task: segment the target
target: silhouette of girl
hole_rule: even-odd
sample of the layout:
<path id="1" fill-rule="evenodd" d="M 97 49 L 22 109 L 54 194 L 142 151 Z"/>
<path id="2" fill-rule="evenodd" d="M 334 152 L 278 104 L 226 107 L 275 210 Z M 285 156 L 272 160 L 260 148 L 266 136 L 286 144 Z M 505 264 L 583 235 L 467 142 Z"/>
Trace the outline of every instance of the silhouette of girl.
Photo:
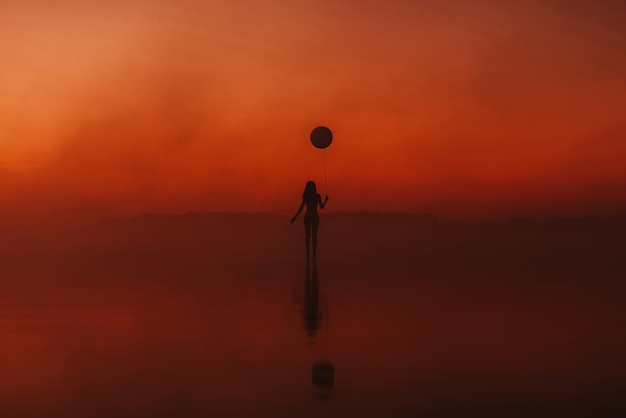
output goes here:
<path id="1" fill-rule="evenodd" d="M 299 215 L 306 204 L 307 210 L 304 216 L 305 234 L 305 243 L 307 258 L 309 257 L 309 251 L 311 238 L 312 238 L 313 250 L 313 257 L 316 257 L 317 237 L 317 233 L 319 222 L 319 216 L 317 212 L 317 205 L 323 210 L 329 197 L 327 195 L 322 203 L 320 194 L 317 193 L 315 183 L 312 181 L 307 181 L 302 197 L 302 202 L 297 212 L 291 220 L 292 224 Z"/>

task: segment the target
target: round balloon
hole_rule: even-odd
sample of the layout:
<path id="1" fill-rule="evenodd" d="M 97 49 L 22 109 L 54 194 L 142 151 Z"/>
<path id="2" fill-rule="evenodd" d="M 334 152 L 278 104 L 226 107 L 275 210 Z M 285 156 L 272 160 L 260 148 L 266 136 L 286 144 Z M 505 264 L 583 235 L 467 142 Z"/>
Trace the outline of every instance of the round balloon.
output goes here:
<path id="1" fill-rule="evenodd" d="M 333 137 L 332 133 L 330 129 L 324 126 L 318 126 L 311 132 L 310 139 L 312 144 L 317 148 L 323 149 L 328 147 L 332 142 Z"/>

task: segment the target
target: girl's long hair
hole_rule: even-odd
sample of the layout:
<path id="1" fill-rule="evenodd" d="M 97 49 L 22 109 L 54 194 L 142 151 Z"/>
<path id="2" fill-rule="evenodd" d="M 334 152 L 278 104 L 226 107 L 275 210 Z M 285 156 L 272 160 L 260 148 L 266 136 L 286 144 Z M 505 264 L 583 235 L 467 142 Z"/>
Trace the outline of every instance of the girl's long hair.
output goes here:
<path id="1" fill-rule="evenodd" d="M 303 191 L 302 198 L 305 200 L 314 199 L 317 193 L 316 190 L 316 186 L 314 181 L 308 181 L 305 186 L 304 193 Z"/>

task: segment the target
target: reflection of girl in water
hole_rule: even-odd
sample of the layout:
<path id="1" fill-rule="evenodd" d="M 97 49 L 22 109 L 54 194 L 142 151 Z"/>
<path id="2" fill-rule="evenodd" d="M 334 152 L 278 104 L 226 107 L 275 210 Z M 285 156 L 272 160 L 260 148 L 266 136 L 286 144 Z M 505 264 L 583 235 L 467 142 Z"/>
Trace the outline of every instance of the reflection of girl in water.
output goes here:
<path id="1" fill-rule="evenodd" d="M 306 204 L 307 210 L 304 216 L 305 234 L 305 242 L 307 257 L 308 259 L 309 255 L 310 242 L 312 238 L 313 250 L 313 257 L 316 257 L 317 237 L 317 233 L 319 222 L 319 216 L 317 212 L 317 205 L 323 210 L 329 197 L 327 195 L 322 203 L 321 196 L 316 191 L 316 184 L 312 181 L 308 181 L 305 187 L 302 197 L 302 202 L 297 212 L 291 220 L 291 224 L 295 221 Z"/>

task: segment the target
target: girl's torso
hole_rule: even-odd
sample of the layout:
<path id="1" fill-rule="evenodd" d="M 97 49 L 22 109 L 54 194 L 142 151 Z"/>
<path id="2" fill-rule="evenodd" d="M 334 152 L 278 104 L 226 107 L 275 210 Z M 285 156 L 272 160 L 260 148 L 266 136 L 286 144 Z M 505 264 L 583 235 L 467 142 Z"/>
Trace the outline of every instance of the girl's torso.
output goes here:
<path id="1" fill-rule="evenodd" d="M 318 203 L 320 200 L 320 195 L 318 194 L 313 194 L 315 195 L 303 196 L 303 199 L 307 207 L 307 213 L 308 213 L 312 212 L 317 213 L 317 207 Z"/>

